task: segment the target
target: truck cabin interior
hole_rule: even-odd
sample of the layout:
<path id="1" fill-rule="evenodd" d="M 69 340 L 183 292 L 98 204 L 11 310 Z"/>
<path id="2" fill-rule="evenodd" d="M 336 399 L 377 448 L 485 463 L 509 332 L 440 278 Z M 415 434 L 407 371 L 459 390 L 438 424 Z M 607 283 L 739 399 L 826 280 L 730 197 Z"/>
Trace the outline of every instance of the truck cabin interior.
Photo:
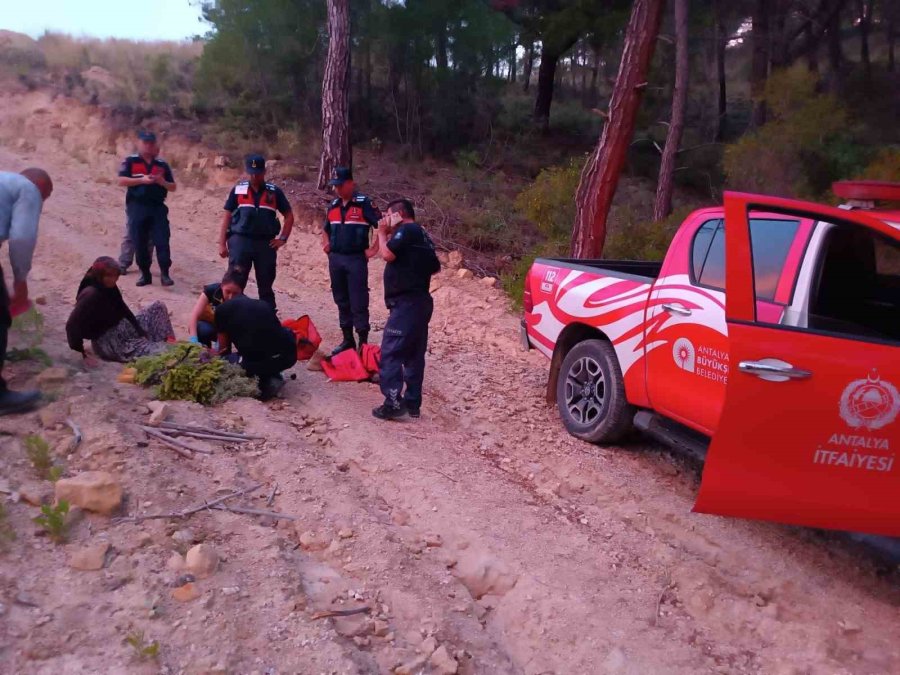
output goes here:
<path id="1" fill-rule="evenodd" d="M 900 246 L 897 241 L 860 227 L 837 225 L 828 232 L 809 309 L 809 324 L 812 328 L 892 341 L 900 341 Z M 872 202 L 886 194 L 892 197 L 900 196 L 900 184 L 846 183 L 835 185 L 835 193 L 854 202 Z"/>

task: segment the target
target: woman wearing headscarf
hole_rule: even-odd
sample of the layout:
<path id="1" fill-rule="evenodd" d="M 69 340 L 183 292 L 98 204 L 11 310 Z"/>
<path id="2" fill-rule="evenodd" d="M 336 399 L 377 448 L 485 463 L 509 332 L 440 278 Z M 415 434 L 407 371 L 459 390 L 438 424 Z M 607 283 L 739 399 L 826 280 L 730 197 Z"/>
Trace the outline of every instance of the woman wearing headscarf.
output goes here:
<path id="1" fill-rule="evenodd" d="M 128 362 L 145 355 L 161 352 L 165 349 L 165 343 L 175 339 L 167 308 L 162 302 L 155 302 L 135 315 L 126 304 L 117 284 L 121 271 L 116 260 L 110 257 L 100 257 L 92 264 L 79 285 L 75 306 L 66 324 L 67 337 L 70 348 L 81 353 L 89 365 L 94 364 L 94 355 L 105 361 Z M 84 340 L 91 340 L 93 351 L 84 344 Z"/>

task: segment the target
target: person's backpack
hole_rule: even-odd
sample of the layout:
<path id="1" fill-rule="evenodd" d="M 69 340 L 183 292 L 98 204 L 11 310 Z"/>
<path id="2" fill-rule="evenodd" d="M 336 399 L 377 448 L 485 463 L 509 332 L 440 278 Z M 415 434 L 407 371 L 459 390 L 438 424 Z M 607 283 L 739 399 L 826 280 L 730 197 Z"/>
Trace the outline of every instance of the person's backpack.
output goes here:
<path id="1" fill-rule="evenodd" d="M 308 315 L 304 315 L 297 319 L 283 321 L 282 325 L 292 331 L 295 335 L 297 346 L 297 355 L 298 361 L 305 361 L 311 358 L 321 343 L 322 339 L 313 323 Z"/>

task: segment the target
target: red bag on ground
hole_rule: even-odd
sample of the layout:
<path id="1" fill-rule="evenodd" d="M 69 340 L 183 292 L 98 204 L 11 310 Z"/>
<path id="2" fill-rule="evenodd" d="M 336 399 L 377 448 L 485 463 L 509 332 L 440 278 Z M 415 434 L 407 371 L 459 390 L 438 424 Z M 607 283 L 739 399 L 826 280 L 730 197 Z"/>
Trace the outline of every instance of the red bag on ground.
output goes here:
<path id="1" fill-rule="evenodd" d="M 332 381 L 347 381 L 358 382 L 367 380 L 379 371 L 381 354 L 380 346 L 368 344 L 364 344 L 359 352 L 353 349 L 346 350 L 332 357 L 321 360 L 321 365 L 324 372 Z"/>
<path id="2" fill-rule="evenodd" d="M 297 319 L 283 321 L 282 325 L 287 328 L 293 331 L 297 342 L 297 355 L 298 361 L 305 361 L 311 358 L 321 343 L 322 339 L 313 323 L 308 315 L 304 315 Z"/>
<path id="3" fill-rule="evenodd" d="M 321 365 L 324 372 L 332 381 L 343 382 L 358 382 L 367 380 L 371 376 L 364 366 L 363 362 L 356 350 L 352 349 L 347 349 L 334 356 L 322 360 Z"/>
<path id="4" fill-rule="evenodd" d="M 371 375 L 379 372 L 380 368 L 381 350 L 380 345 L 366 344 L 362 345 L 360 357 L 364 367 Z"/>

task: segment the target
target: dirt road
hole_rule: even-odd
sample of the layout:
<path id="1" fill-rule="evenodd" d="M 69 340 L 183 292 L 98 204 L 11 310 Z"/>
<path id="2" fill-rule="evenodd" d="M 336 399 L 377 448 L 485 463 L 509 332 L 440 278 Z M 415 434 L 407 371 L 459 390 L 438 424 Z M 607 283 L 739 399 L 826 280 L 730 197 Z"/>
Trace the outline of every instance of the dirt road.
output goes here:
<path id="1" fill-rule="evenodd" d="M 375 673 L 392 671 L 482 673 L 900 673 L 900 593 L 895 575 L 886 577 L 857 549 L 804 530 L 690 514 L 698 471 L 651 447 L 600 448 L 574 441 L 563 432 L 554 412 L 541 402 L 547 365 L 542 357 L 516 350 L 516 323 L 499 291 L 446 270 L 439 277 L 422 420 L 378 424 L 369 413 L 379 400 L 375 385 L 329 384 L 321 374 L 298 367 L 282 401 L 266 405 L 242 399 L 213 410 L 183 403 L 173 406 L 176 421 L 237 425 L 268 439 L 248 447 L 211 446 L 215 453 L 187 460 L 142 439 L 135 425 L 146 419 L 147 391 L 115 383 L 116 365 L 87 373 L 65 348 L 62 328 L 80 276 L 95 256 L 116 253 L 123 222 L 123 195 L 117 187 L 96 181 L 97 155 L 74 157 L 60 149 L 58 107 L 22 128 L 48 130 L 18 150 L 7 118 L 0 167 L 15 170 L 34 163 L 51 169 L 57 187 L 45 210 L 31 293 L 45 297 L 46 347 L 57 363 L 73 369 L 54 406 L 67 406 L 86 436 L 83 446 L 63 460 L 70 475 L 89 468 L 115 472 L 127 492 L 127 513 L 153 513 L 190 507 L 225 489 L 265 483 L 245 504 L 274 510 L 297 517 L 294 523 L 210 510 L 183 521 L 123 523 L 92 515 L 74 527 L 69 546 L 57 546 L 34 534 L 35 508 L 20 502 L 6 506 L 19 537 L 0 558 L 0 658 L 6 672 Z M 135 307 L 163 298 L 181 336 L 199 288 L 222 274 L 213 235 L 226 191 L 203 186 L 181 188 L 170 200 L 176 287 L 134 289 L 134 275 L 121 282 L 127 300 Z M 314 236 L 300 232 L 283 253 L 277 286 L 283 315 L 311 314 L 330 345 L 338 338 L 323 256 Z M 202 540 L 222 558 L 217 573 L 198 581 L 199 598 L 183 603 L 171 597 L 184 547 Z M 0 435 L 1 476 L 14 485 L 34 479 L 17 437 Z M 50 413 L 0 422 L 0 429 L 18 435 L 38 430 L 54 443 L 67 435 Z M 101 571 L 77 571 L 68 565 L 73 548 L 104 540 L 113 546 Z M 161 645 L 158 660 L 141 661 L 124 639 L 138 634 Z M 371 606 L 371 616 L 313 620 L 317 610 Z M 384 324 L 379 263 L 370 269 L 375 323 Z M 93 124 L 86 113 L 67 124 Z M 111 177 L 116 161 L 112 150 L 106 159 Z M 13 368 L 20 385 L 30 371 Z"/>

